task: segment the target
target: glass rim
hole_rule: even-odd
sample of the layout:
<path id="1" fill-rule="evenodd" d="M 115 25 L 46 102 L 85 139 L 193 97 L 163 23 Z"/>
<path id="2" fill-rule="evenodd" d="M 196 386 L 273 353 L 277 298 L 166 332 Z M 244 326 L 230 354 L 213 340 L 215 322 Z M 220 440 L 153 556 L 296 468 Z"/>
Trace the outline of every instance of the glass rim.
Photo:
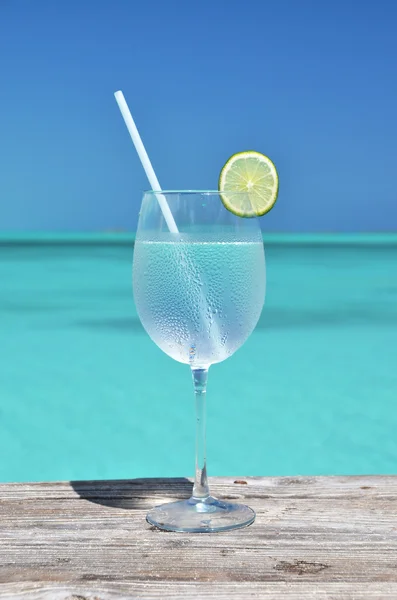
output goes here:
<path id="1" fill-rule="evenodd" d="M 190 195 L 194 194 L 199 195 L 218 195 L 230 193 L 237 194 L 242 194 L 246 195 L 249 191 L 227 190 L 222 191 L 218 190 L 188 190 L 183 190 L 144 190 L 143 194 L 146 195 Z"/>

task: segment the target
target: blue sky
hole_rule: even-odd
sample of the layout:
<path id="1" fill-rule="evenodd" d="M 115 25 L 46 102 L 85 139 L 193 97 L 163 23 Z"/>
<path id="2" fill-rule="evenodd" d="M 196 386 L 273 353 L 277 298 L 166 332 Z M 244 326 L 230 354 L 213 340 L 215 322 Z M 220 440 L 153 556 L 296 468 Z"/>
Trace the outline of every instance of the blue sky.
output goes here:
<path id="1" fill-rule="evenodd" d="M 232 153 L 251 148 L 268 154 L 276 163 L 280 177 L 280 195 L 275 209 L 262 220 L 264 231 L 368 231 L 397 230 L 397 62 L 397 4 L 392 0 L 368 1 L 268 0 L 203 0 L 199 2 L 152 0 L 137 3 L 129 0 L 0 0 L 0 230 L 79 230 L 134 229 L 146 179 L 115 103 L 113 91 L 123 89 L 163 188 L 216 188 L 220 168 Z"/>

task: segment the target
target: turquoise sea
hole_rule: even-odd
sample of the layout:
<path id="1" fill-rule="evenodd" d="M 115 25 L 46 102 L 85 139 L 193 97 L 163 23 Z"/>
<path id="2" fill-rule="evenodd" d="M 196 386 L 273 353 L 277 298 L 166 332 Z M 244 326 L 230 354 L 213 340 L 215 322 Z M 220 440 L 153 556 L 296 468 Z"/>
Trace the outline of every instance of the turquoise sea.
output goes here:
<path id="1" fill-rule="evenodd" d="M 132 237 L 120 235 L 11 237 L 0 239 L 0 481 L 190 476 L 194 470 L 194 419 L 192 386 L 188 367 L 172 361 L 155 346 L 141 326 L 134 307 L 131 287 Z M 267 299 L 258 327 L 244 347 L 230 359 L 210 369 L 208 396 L 208 455 L 210 475 L 267 475 L 397 473 L 397 236 L 264 236 L 267 266 Z"/>

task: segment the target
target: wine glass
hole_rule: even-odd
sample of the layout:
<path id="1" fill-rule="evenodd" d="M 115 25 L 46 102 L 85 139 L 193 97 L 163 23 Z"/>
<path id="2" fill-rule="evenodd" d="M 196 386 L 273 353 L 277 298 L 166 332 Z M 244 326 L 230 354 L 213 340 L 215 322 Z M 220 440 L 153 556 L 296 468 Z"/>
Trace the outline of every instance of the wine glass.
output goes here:
<path id="1" fill-rule="evenodd" d="M 192 498 L 166 504 L 152 509 L 146 517 L 149 522 L 161 529 L 183 532 L 211 532 L 234 529 L 251 524 L 255 518 L 255 512 L 247 506 L 218 500 L 210 495 L 207 478 L 205 438 L 205 404 L 208 370 L 210 366 L 226 359 L 242 346 L 254 329 L 260 316 L 265 296 L 265 260 L 262 236 L 258 220 L 254 218 L 242 218 L 231 213 L 222 203 L 222 195 L 217 191 L 161 191 L 162 199 L 166 200 L 177 225 L 177 234 L 169 231 L 158 201 L 159 192 L 148 191 L 144 193 L 139 219 L 134 250 L 133 269 L 133 291 L 138 314 L 143 326 L 153 341 L 170 357 L 189 366 L 192 372 L 196 405 L 196 470 Z"/>

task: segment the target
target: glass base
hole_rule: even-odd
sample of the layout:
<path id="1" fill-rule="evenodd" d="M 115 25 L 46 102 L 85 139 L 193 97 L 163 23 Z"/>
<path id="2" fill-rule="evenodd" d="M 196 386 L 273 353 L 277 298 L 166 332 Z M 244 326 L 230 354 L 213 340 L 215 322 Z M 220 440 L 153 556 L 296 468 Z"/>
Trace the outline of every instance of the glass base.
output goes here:
<path id="1" fill-rule="evenodd" d="M 163 530 L 179 532 L 215 532 L 231 530 L 247 526 L 251 524 L 255 519 L 255 512 L 249 507 L 244 505 L 224 502 L 210 496 L 205 499 L 199 499 L 191 498 L 188 500 L 179 501 L 161 505 L 152 509 L 148 514 L 146 518 L 149 523 Z"/>

